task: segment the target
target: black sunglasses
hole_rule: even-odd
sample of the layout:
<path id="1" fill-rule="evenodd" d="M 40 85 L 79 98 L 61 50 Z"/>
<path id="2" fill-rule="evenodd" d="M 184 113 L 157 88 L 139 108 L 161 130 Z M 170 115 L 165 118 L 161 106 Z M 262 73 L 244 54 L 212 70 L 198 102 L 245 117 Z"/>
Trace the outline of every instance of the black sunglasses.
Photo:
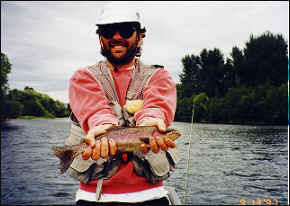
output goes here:
<path id="1" fill-rule="evenodd" d="M 101 26 L 99 28 L 97 31 L 97 33 L 107 39 L 108 39 L 112 38 L 117 31 L 118 31 L 123 38 L 130 38 L 137 29 L 135 25 L 136 24 L 128 23 L 122 23 L 120 24 L 113 24 Z"/>

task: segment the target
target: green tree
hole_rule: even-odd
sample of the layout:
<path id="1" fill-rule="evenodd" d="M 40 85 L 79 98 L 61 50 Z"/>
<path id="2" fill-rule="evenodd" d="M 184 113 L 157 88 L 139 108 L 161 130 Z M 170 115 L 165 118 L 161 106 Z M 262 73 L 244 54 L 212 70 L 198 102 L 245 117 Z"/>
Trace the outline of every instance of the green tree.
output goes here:
<path id="1" fill-rule="evenodd" d="M 24 105 L 17 101 L 9 100 L 8 99 L 5 103 L 5 109 L 7 117 L 11 118 L 15 118 L 19 117 L 22 113 L 24 109 Z"/>
<path id="2" fill-rule="evenodd" d="M 8 75 L 11 71 L 12 64 L 10 62 L 8 58 L 5 54 L 1 52 L 1 68 L 0 85 L 0 123 L 7 116 L 6 112 L 5 103 L 5 96 L 9 87 L 8 84 Z"/>
<path id="3" fill-rule="evenodd" d="M 289 96 L 287 94 L 289 90 L 288 89 L 288 83 L 283 83 L 278 89 L 279 96 L 278 99 L 282 100 L 278 102 L 279 104 L 279 117 L 278 121 L 280 120 L 279 124 L 280 123 L 284 124 L 286 123 L 287 125 L 288 119 L 288 115 L 289 113 L 288 108 L 289 104 L 288 102 L 287 95 L 289 99 Z"/>
<path id="4" fill-rule="evenodd" d="M 181 97 L 190 97 L 195 93 L 199 93 L 201 90 L 201 83 L 202 79 L 200 78 L 201 76 L 202 68 L 200 65 L 200 57 L 193 55 L 186 55 L 186 56 L 182 58 L 183 69 L 181 74 L 179 75 L 181 83 L 180 87 L 181 91 Z"/>
<path id="5" fill-rule="evenodd" d="M 209 99 L 207 95 L 204 92 L 197 95 L 193 98 L 194 111 L 195 115 L 195 119 L 196 121 L 207 120 L 208 112 L 208 107 Z"/>
<path id="6" fill-rule="evenodd" d="M 228 120 L 235 122 L 244 122 L 248 118 L 245 116 L 253 114 L 250 107 L 249 108 L 250 101 L 251 100 L 246 97 L 251 93 L 251 89 L 249 89 L 245 87 L 238 87 L 240 88 L 235 88 L 229 89 L 229 90 L 224 99 L 224 100 L 226 107 L 225 107 L 228 113 L 228 117 L 227 115 Z"/>
<path id="7" fill-rule="evenodd" d="M 12 65 L 9 61 L 8 57 L 3 53 L 1 51 L 1 84 L 0 91 L 1 89 L 0 98 L 0 111 L 1 109 L 0 118 L 1 123 L 5 118 L 13 118 L 18 117 L 21 115 L 37 116 L 52 117 L 65 117 L 69 115 L 69 109 L 63 103 L 59 101 L 55 101 L 47 95 L 37 92 L 31 87 L 25 85 L 24 91 L 18 90 L 16 89 L 8 91 L 8 75 L 11 71 Z"/>
<path id="8" fill-rule="evenodd" d="M 210 98 L 208 104 L 208 121 L 211 122 L 229 122 L 230 120 L 229 113 L 226 111 L 228 111 L 227 106 L 228 106 L 226 103 L 225 98 Z"/>
<path id="9" fill-rule="evenodd" d="M 255 86 L 263 83 L 267 81 L 277 86 L 281 85 L 283 83 L 287 82 L 287 76 L 288 54 L 288 46 L 286 41 L 281 34 L 274 35 L 270 32 L 266 32 L 255 38 L 252 34 L 249 41 L 246 44 L 243 54 L 242 60 L 235 65 L 240 65 L 236 68 L 239 76 L 240 80 L 243 85 Z"/>
<path id="10" fill-rule="evenodd" d="M 193 104 L 192 101 L 192 97 L 183 97 L 185 98 L 178 99 L 177 103 L 177 107 L 175 115 L 175 121 L 189 122 L 191 121 L 192 113 L 192 108 Z"/>
<path id="11" fill-rule="evenodd" d="M 202 73 L 203 86 L 204 90 L 203 91 L 210 97 L 218 96 L 222 96 L 224 93 L 225 80 L 228 78 L 224 75 L 226 74 L 225 68 L 226 69 L 224 61 L 224 56 L 220 50 L 216 48 L 213 49 L 215 50 L 211 50 L 207 51 L 206 49 L 202 50 L 201 55 L 200 53 L 203 68 Z"/>
<path id="12" fill-rule="evenodd" d="M 10 62 L 8 58 L 5 54 L 1 52 L 1 74 L 0 78 L 1 82 L 0 86 L 1 84 L 0 90 L 1 88 L 1 94 L 5 94 L 7 91 L 9 87 L 8 84 L 8 75 L 11 71 L 12 64 Z"/>
<path id="13" fill-rule="evenodd" d="M 15 89 L 11 91 L 8 96 L 11 101 L 21 102 L 23 105 L 23 110 L 21 113 L 21 115 L 40 116 L 44 116 L 48 113 L 45 109 L 41 104 L 38 97 L 34 94 L 33 90 L 27 90 L 27 89 L 23 91 L 16 89 Z"/>
<path id="14" fill-rule="evenodd" d="M 55 101 L 56 105 L 55 112 L 55 116 L 60 117 L 65 117 L 69 115 L 69 112 L 67 107 L 61 102 L 57 100 Z"/>
<path id="15" fill-rule="evenodd" d="M 16 108 L 16 106 L 20 104 L 23 106 L 18 108 L 20 109 L 19 111 L 14 114 L 10 117 L 14 117 L 16 114 L 32 116 L 45 117 L 65 117 L 69 115 L 69 109 L 61 102 L 57 100 L 56 101 L 52 99 L 52 98 L 45 94 L 40 93 L 34 90 L 33 88 L 26 86 L 24 90 L 24 91 L 16 89 L 9 91 L 7 98 L 8 98 L 12 105 L 10 107 Z"/>
<path id="16" fill-rule="evenodd" d="M 288 103 L 286 93 L 288 86 L 286 74 L 287 63 L 289 65 L 288 52 L 288 44 L 280 34 L 276 35 L 266 31 L 262 35 L 255 37 L 251 34 L 243 50 L 240 49 L 236 46 L 233 47 L 229 58 L 224 61 L 224 57 L 221 51 L 216 48 L 212 50 L 203 49 L 200 55 L 187 55 L 182 59 L 183 69 L 180 77 L 181 83 L 177 85 L 178 99 L 175 121 L 191 121 L 192 106 L 193 102 L 195 106 L 196 121 L 240 123 L 262 123 L 287 124 L 288 120 Z"/>
<path id="17" fill-rule="evenodd" d="M 244 70 L 242 68 L 244 64 L 244 59 L 243 52 L 236 46 L 235 45 L 232 49 L 232 53 L 231 51 L 230 55 L 232 59 L 231 61 L 234 68 L 233 79 L 233 85 L 236 86 L 240 87 L 240 80 L 239 76 L 243 76 L 246 74 L 243 74 Z"/>

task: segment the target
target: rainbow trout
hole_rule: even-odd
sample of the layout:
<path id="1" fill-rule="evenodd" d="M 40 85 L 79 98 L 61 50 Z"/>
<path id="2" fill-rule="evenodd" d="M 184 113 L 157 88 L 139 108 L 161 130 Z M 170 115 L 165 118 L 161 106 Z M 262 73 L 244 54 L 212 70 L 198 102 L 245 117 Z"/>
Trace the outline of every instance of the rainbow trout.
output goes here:
<path id="1" fill-rule="evenodd" d="M 176 130 L 172 129 L 168 129 L 165 133 L 161 133 L 156 127 L 151 127 L 144 126 L 140 127 L 115 127 L 110 129 L 104 134 L 97 136 L 96 139 L 100 139 L 103 137 L 111 138 L 116 142 L 117 146 L 119 152 L 127 152 L 134 151 L 139 149 L 141 144 L 145 143 L 148 144 L 149 142 L 149 137 L 154 136 L 152 137 L 160 136 L 165 139 L 168 138 L 174 141 L 176 138 L 180 137 L 180 133 Z M 85 144 L 84 139 L 79 144 L 70 146 L 54 146 L 53 149 L 54 154 L 60 159 L 60 167 L 61 173 L 65 173 L 72 163 L 76 156 L 80 155 L 89 145 L 86 142 Z"/>

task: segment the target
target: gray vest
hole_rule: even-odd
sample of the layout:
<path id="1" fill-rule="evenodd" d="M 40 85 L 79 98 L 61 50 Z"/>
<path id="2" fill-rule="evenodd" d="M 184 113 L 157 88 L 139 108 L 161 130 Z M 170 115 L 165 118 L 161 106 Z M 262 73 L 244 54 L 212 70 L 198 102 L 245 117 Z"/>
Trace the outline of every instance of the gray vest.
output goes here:
<path id="1" fill-rule="evenodd" d="M 176 148 L 173 149 L 169 148 L 168 152 L 161 151 L 156 154 L 151 151 L 146 155 L 139 151 L 133 152 L 133 157 L 134 169 L 138 175 L 147 177 L 150 182 L 155 183 L 161 180 L 166 179 L 169 175 L 169 171 L 173 168 L 179 159 Z M 120 121 L 120 126 L 136 126 L 136 123 L 134 119 L 134 114 L 130 114 L 126 109 L 121 107 L 112 75 L 105 62 L 101 61 L 97 64 L 83 68 L 94 77 L 104 92 L 115 115 Z M 83 160 L 81 154 L 74 159 L 71 165 L 70 175 L 75 178 L 85 183 L 94 179 L 104 178 L 108 179 L 118 171 L 121 161 L 119 157 L 110 157 L 106 159 L 101 158 L 95 161 L 90 158 L 87 160 Z M 145 86 L 146 87 L 152 76 L 152 75 L 161 68 L 155 65 L 151 66 L 145 65 L 136 58 L 135 64 L 135 68 L 132 75 L 126 97 L 126 101 L 137 100 L 142 100 Z M 70 145 L 78 144 L 86 135 L 84 131 L 81 128 L 76 118 L 72 113 L 70 117 L 72 123 L 70 136 L 66 139 L 65 144 Z M 144 165 L 146 165 L 146 170 L 144 170 Z M 152 169 L 154 174 L 152 178 Z"/>

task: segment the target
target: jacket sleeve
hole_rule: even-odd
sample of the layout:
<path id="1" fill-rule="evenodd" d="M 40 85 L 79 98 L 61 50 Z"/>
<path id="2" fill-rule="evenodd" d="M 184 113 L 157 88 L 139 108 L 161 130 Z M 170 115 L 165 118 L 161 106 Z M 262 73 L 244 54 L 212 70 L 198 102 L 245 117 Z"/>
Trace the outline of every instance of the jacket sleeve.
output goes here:
<path id="1" fill-rule="evenodd" d="M 89 73 L 82 69 L 78 69 L 71 78 L 69 82 L 69 96 L 70 106 L 74 114 L 78 120 L 83 130 L 87 133 L 89 129 L 93 128 L 95 126 L 107 123 L 110 123 L 114 125 L 119 125 L 119 121 L 114 114 L 111 108 L 103 90 L 100 87 L 98 83 Z"/>
<path id="2" fill-rule="evenodd" d="M 164 69 L 160 69 L 154 73 L 144 91 L 144 100 L 143 107 L 140 111 L 135 113 L 135 119 L 137 123 L 145 117 L 150 117 L 163 119 L 167 128 L 171 124 L 174 119 L 175 112 L 176 108 L 177 98 L 176 86 L 168 71 Z"/>

